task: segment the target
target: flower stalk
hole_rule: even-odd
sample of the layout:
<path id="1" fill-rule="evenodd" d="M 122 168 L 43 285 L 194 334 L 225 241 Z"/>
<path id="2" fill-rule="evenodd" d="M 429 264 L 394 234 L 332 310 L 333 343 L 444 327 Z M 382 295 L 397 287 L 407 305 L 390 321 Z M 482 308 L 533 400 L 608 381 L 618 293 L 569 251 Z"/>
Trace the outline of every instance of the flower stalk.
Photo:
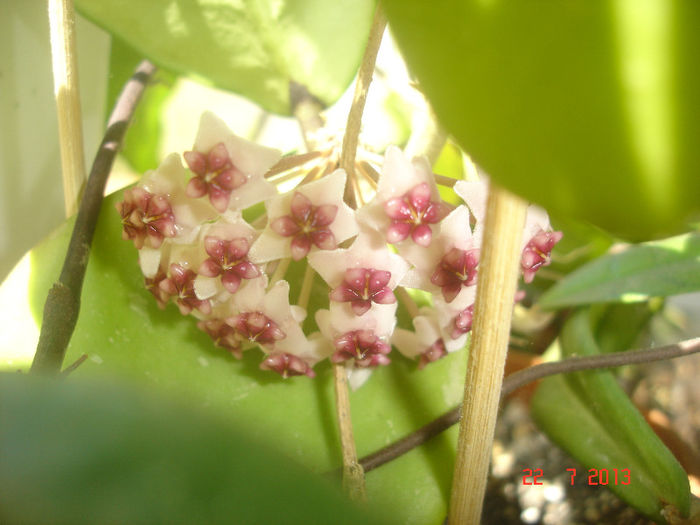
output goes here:
<path id="1" fill-rule="evenodd" d="M 512 312 L 517 286 L 517 277 L 522 250 L 521 241 L 527 207 L 526 202 L 493 184 L 487 202 L 480 269 L 474 312 L 474 326 L 467 370 L 464 401 L 462 407 L 458 446 L 449 511 L 449 523 L 478 524 L 480 520 L 503 377 L 509 337 Z"/>
<path id="2" fill-rule="evenodd" d="M 372 24 L 368 41 L 356 82 L 353 101 L 349 114 L 340 156 L 340 168 L 344 169 L 352 182 L 355 178 L 355 162 L 363 112 L 369 87 L 372 80 L 376 59 L 386 25 L 386 19 L 382 11 L 381 6 L 377 6 Z M 334 379 L 336 402 L 336 410 L 341 439 L 343 466 L 343 487 L 350 499 L 358 502 L 366 500 L 364 472 L 358 461 L 352 426 L 346 366 L 342 363 L 335 363 L 334 368 Z M 357 205 L 354 193 L 351 189 L 351 204 Z M 350 182 L 348 188 L 354 187 Z"/>
<path id="3" fill-rule="evenodd" d="M 51 51 L 54 82 L 54 91 L 58 121 L 64 195 L 64 202 L 66 217 L 70 217 L 77 212 L 80 199 L 80 195 L 86 179 L 81 110 L 78 81 L 77 54 L 75 31 L 75 15 L 72 0 L 49 0 L 48 7 Z"/>

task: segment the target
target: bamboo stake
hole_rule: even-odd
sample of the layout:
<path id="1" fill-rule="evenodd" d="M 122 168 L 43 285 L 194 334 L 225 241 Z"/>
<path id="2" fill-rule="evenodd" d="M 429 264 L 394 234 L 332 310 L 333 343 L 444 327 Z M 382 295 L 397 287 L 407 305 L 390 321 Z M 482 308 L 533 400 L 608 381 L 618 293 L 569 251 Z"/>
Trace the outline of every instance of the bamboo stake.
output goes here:
<path id="1" fill-rule="evenodd" d="M 527 205 L 519 198 L 491 183 L 488 200 L 476 298 L 472 342 L 468 363 L 464 399 L 462 410 L 456 463 L 450 503 L 449 524 L 478 524 L 480 520 L 502 383 L 521 252 L 521 240 Z"/>
<path id="2" fill-rule="evenodd" d="M 75 32 L 75 15 L 73 7 L 73 0 L 49 0 L 48 5 L 52 62 L 54 79 L 54 91 L 57 111 L 61 157 L 65 212 L 67 217 L 77 213 L 81 192 L 86 180 L 84 157 L 82 123 L 78 81 L 77 54 Z"/>

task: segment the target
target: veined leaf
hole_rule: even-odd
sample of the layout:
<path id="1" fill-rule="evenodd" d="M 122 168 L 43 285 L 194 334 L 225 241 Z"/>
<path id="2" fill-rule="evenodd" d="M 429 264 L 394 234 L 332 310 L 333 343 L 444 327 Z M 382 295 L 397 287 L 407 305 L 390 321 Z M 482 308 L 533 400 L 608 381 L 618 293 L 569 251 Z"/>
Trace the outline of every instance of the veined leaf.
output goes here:
<path id="1" fill-rule="evenodd" d="M 319 0 L 292 1 L 250 0 L 183 0 L 175 2 L 164 0 L 139 1 L 135 0 L 77 0 L 76 5 L 80 13 L 120 38 L 159 65 L 175 72 L 199 76 L 218 86 L 243 95 L 270 111 L 282 114 L 290 113 L 289 95 L 290 81 L 302 84 L 314 95 L 327 104 L 334 102 L 349 85 L 357 70 L 365 46 L 375 4 L 374 0 L 345 0 L 330 2 Z"/>
<path id="2" fill-rule="evenodd" d="M 539 301 L 540 307 L 550 309 L 601 302 L 638 302 L 657 296 L 661 297 L 700 290 L 700 234 L 687 234 L 667 239 L 631 246 L 621 252 L 603 256 L 574 271 L 548 290 Z"/>
<path id="3" fill-rule="evenodd" d="M 610 371 L 587 371 L 549 377 L 541 382 L 531 402 L 532 415 L 540 428 L 555 442 L 589 469 L 607 470 L 608 478 L 607 487 L 625 501 L 653 519 L 663 521 L 660 511 L 668 503 L 687 516 L 691 502 L 687 475 L 671 453 L 654 433 L 620 387 Z M 580 310 L 567 322 L 561 335 L 562 356 L 600 354 L 590 326 L 588 310 Z M 613 481 L 614 469 L 617 469 L 617 482 Z M 588 471 L 576 475 L 588 477 Z"/>

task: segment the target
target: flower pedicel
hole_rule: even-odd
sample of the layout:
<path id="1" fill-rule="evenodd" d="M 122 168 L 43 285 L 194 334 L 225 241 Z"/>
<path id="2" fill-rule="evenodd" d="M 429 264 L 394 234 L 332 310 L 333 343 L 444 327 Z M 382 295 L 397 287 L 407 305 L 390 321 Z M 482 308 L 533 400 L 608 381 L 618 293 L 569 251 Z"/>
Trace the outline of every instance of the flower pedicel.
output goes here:
<path id="1" fill-rule="evenodd" d="M 146 285 L 162 309 L 172 300 L 183 314 L 198 318 L 197 326 L 211 336 L 214 343 L 240 359 L 243 351 L 257 346 L 264 354 L 260 367 L 287 377 L 298 375 L 314 376 L 313 366 L 325 358 L 350 364 L 351 382 L 355 387 L 364 381 L 370 368 L 390 364 L 392 345 L 407 358 L 417 359 L 420 368 L 464 346 L 472 321 L 487 185 L 485 181 L 458 181 L 453 188 L 466 204 L 455 207 L 441 201 L 431 169 L 425 159 L 408 160 L 397 147 L 388 148 L 376 182 L 360 162 L 353 182 L 330 155 L 316 157 L 326 165 L 309 167 L 305 183 L 282 195 L 266 176 L 282 157 L 278 151 L 236 137 L 216 115 L 204 113 L 192 151 L 169 155 L 157 169 L 147 173 L 135 187 L 127 190 L 117 208 L 122 218 L 123 236 L 139 250 L 139 261 Z M 539 268 L 549 264 L 552 247 L 561 239 L 561 233 L 552 231 L 545 211 L 531 205 L 523 237 L 521 267 L 525 282 L 530 282 Z M 283 278 L 289 261 L 304 261 L 325 283 L 328 296 L 319 302 L 327 307 L 310 313 L 319 330 L 306 335 L 301 327 L 307 316 L 307 304 L 290 305 L 290 283 Z M 409 294 L 396 294 L 398 287 L 423 289 L 431 294 L 433 304 L 414 313 L 411 329 L 396 326 L 397 296 L 411 302 Z M 263 201 L 267 212 L 251 226 L 241 212 Z M 368 203 L 355 211 L 342 200 L 348 184 L 362 195 L 355 201 Z"/>

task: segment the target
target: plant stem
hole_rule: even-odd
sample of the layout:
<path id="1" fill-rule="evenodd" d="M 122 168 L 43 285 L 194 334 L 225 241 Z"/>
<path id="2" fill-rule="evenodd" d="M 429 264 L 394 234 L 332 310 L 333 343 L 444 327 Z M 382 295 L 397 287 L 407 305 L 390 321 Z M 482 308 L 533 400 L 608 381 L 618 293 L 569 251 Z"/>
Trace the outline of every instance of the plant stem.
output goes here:
<path id="1" fill-rule="evenodd" d="M 108 122 L 106 132 L 95 158 L 80 206 L 62 270 L 58 280 L 50 289 L 44 308 L 42 326 L 35 356 L 31 368 L 33 373 L 56 374 L 60 371 L 68 344 L 78 318 L 82 285 L 89 258 L 90 248 L 103 198 L 104 188 L 114 160 L 130 120 L 148 81 L 156 69 L 149 61 L 143 61 L 138 66 L 135 73 L 127 83 L 119 97 Z"/>
<path id="2" fill-rule="evenodd" d="M 386 24 L 386 20 L 379 4 L 376 9 L 362 63 L 359 70 L 355 88 L 353 101 L 348 118 L 340 158 L 340 167 L 346 171 L 349 178 L 354 177 L 355 172 L 354 168 L 363 112 L 369 87 L 372 80 L 376 59 Z"/>
<path id="3" fill-rule="evenodd" d="M 456 524 L 479 524 L 488 472 L 510 330 L 510 325 L 517 283 L 517 275 L 521 252 L 521 240 L 525 219 L 526 203 L 495 184 L 491 184 L 487 206 L 475 305 L 473 333 L 467 368 L 464 401 L 462 407 L 459 438 L 450 504 L 449 522 Z"/>
<path id="4" fill-rule="evenodd" d="M 73 7 L 73 0 L 49 0 L 48 5 L 51 51 L 54 82 L 54 91 L 58 121 L 65 209 L 66 217 L 72 216 L 77 210 L 81 192 L 86 178 L 85 171 L 83 138 L 77 64 L 77 53 L 75 33 L 75 15 Z"/>
<path id="5" fill-rule="evenodd" d="M 313 283 L 314 277 L 316 273 L 313 268 L 308 264 L 305 269 L 305 270 L 299 295 L 297 302 L 297 305 L 305 309 L 307 308 L 310 296 Z"/>
<path id="6" fill-rule="evenodd" d="M 346 171 L 348 178 L 346 189 L 346 196 L 351 196 L 351 202 L 354 202 L 354 193 L 349 190 L 353 187 L 350 179 L 355 177 L 354 167 L 361 123 L 368 89 L 371 82 L 377 55 L 386 23 L 379 4 L 376 9 L 362 63 L 359 70 L 352 104 L 349 114 L 340 157 L 340 167 Z M 341 440 L 343 464 L 343 487 L 352 501 L 366 501 L 364 473 L 357 460 L 357 455 L 352 426 L 346 368 L 344 364 L 338 363 L 333 366 L 336 401 L 336 410 Z"/>
<path id="7" fill-rule="evenodd" d="M 343 489 L 351 500 L 357 502 L 365 502 L 366 498 L 364 471 L 358 461 L 356 448 L 351 421 L 350 406 L 346 366 L 342 363 L 338 363 L 333 366 L 336 401 L 336 413 L 338 418 L 343 462 L 342 479 Z"/>
<path id="8" fill-rule="evenodd" d="M 696 353 L 700 353 L 700 338 L 694 338 L 674 344 L 656 348 L 620 352 L 600 355 L 571 357 L 560 361 L 539 364 L 512 374 L 504 379 L 501 391 L 501 400 L 519 388 L 529 383 L 551 375 L 645 363 L 687 356 Z M 460 420 L 461 405 L 440 416 L 411 434 L 370 455 L 364 457 L 358 461 L 367 472 L 399 457 L 451 427 Z"/>

